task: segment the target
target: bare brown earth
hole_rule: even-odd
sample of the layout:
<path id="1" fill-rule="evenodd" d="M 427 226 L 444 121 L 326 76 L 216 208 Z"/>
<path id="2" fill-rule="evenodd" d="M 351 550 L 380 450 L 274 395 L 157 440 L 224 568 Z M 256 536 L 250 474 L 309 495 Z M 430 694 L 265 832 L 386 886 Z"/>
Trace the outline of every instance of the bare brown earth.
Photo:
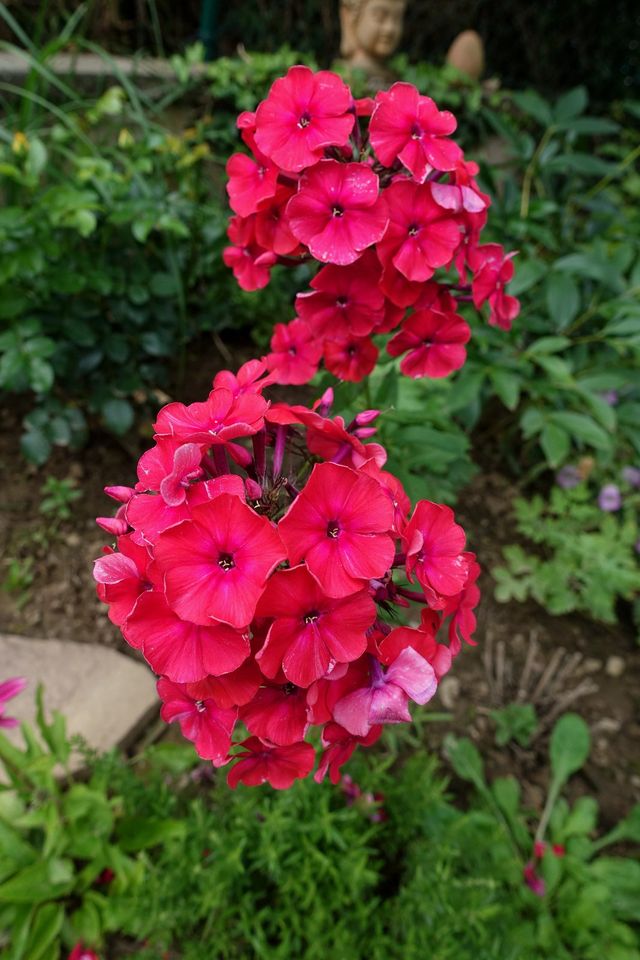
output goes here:
<path id="1" fill-rule="evenodd" d="M 493 597 L 493 583 L 488 571 L 501 560 L 501 546 L 516 539 L 509 506 L 516 490 L 498 471 L 480 474 L 460 496 L 457 513 L 484 568 L 476 648 L 467 648 L 441 686 L 439 697 L 429 710 L 448 713 L 451 719 L 426 725 L 427 744 L 438 750 L 446 731 L 472 736 L 481 746 L 490 775 L 513 773 L 521 781 L 526 801 L 534 811 L 541 809 L 548 780 L 547 762 L 548 732 L 556 715 L 566 709 L 576 710 L 589 722 L 593 739 L 592 756 L 584 772 L 574 781 L 573 792 L 595 792 L 601 806 L 604 826 L 612 824 L 640 799 L 640 652 L 629 629 L 598 624 L 579 616 L 551 617 L 534 602 L 498 604 Z M 87 447 L 78 453 L 59 449 L 44 468 L 26 466 L 19 453 L 21 403 L 0 410 L 0 631 L 108 645 L 132 654 L 96 597 L 90 569 L 108 538 L 96 527 L 94 517 L 111 512 L 112 503 L 102 493 L 103 485 L 134 483 L 136 454 L 148 443 L 148 437 L 127 437 L 126 443 L 96 431 Z M 519 698 L 522 702 L 533 701 L 541 721 L 541 731 L 529 749 L 496 746 L 489 711 Z M 57 526 L 40 513 L 41 487 L 48 475 L 74 481 L 82 495 L 72 506 L 73 517 Z M 189 401 L 205 396 L 214 371 L 230 361 L 211 346 L 205 363 L 199 349 L 193 358 L 179 398 Z M 5 584 L 17 568 L 28 567 L 32 583 L 8 592 Z M 2 663 L 0 677 L 12 669 Z M 621 658 L 622 664 L 609 662 L 612 656 Z"/>

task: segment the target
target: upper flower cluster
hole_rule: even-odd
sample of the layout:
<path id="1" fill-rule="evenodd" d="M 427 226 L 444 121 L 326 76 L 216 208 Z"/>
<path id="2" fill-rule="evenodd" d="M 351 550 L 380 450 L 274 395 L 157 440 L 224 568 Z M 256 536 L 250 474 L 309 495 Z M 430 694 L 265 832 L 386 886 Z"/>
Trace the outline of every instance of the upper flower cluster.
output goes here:
<path id="1" fill-rule="evenodd" d="M 265 782 L 282 789 L 312 770 L 316 753 L 305 737 L 311 725 L 321 726 L 323 751 L 315 778 L 333 777 L 358 743 L 372 744 L 384 724 L 409 721 L 409 702 L 426 703 L 475 626 L 478 566 L 449 507 L 421 500 L 413 509 L 399 481 L 384 469 L 386 451 L 370 439 L 378 411 L 364 411 L 350 423 L 330 414 L 331 392 L 312 407 L 267 402 L 262 393 L 274 380 L 260 361 L 250 361 L 236 373 L 218 372 L 206 402 L 168 404 L 157 415 L 154 446 L 140 457 L 136 487 L 108 487 L 107 492 L 121 504 L 115 516 L 97 521 L 117 540 L 94 565 L 99 594 L 128 643 L 141 652 L 157 675 L 164 720 L 178 722 L 201 756 L 220 766 L 230 763 L 229 784 Z M 396 626 L 394 608 L 408 608 L 413 601 L 423 606 L 419 627 Z M 250 735 L 237 742 L 232 738 L 240 722 Z M 446 620 L 447 642 L 436 639 Z"/>
<path id="2" fill-rule="evenodd" d="M 513 274 L 512 253 L 506 254 L 501 245 L 479 243 L 491 199 L 476 185 L 477 164 L 465 160 L 461 148 L 449 137 L 456 129 L 456 119 L 409 83 L 399 82 L 373 99 L 354 100 L 348 86 L 335 74 L 296 65 L 274 83 L 269 94 L 254 113 L 242 113 L 237 122 L 250 155 L 236 152 L 227 163 L 229 202 L 235 214 L 230 221 L 224 259 L 244 289 L 253 290 L 266 286 L 275 263 L 294 265 L 304 260 L 317 260 L 322 266 L 311 282 L 311 290 L 296 297 L 296 319 L 276 326 L 266 364 L 280 383 L 301 384 L 311 379 L 321 362 L 340 379 L 358 381 L 372 371 L 379 353 L 372 337 L 399 329 L 386 345 L 391 356 L 402 356 L 401 371 L 411 377 L 442 377 L 463 366 L 471 328 L 457 312 L 459 301 L 471 300 L 478 309 L 489 303 L 489 322 L 508 330 L 519 309 L 518 301 L 504 291 Z M 454 267 L 458 281 L 436 279 L 436 271 Z"/>

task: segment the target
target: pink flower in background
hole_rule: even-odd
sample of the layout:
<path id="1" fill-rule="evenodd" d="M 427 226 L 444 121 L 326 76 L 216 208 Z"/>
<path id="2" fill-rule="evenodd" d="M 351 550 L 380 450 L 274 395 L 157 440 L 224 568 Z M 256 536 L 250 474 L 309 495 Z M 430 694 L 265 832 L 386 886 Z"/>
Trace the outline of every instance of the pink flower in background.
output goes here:
<path id="1" fill-rule="evenodd" d="M 388 342 L 387 351 L 392 356 L 399 356 L 406 353 L 401 362 L 400 369 L 407 376 L 415 378 L 424 377 L 441 378 L 462 367 L 466 359 L 465 345 L 471 337 L 471 331 L 467 323 L 458 314 L 446 314 L 439 311 L 430 310 L 418 310 L 405 320 L 400 331 Z"/>
<path id="2" fill-rule="evenodd" d="M 324 463 L 315 466 L 303 492 L 297 497 L 279 524 L 279 530 L 288 552 L 290 563 L 296 564 L 304 560 L 312 574 L 329 597 L 344 597 L 361 589 L 369 578 L 383 576 L 390 566 L 395 552 L 392 537 L 388 534 L 393 522 L 393 506 L 374 480 L 342 465 Z"/>
<path id="3" fill-rule="evenodd" d="M 312 255 L 321 262 L 348 265 L 357 260 L 361 252 L 382 238 L 388 223 L 385 200 L 379 196 L 379 179 L 370 167 L 362 163 L 340 163 L 334 160 L 323 160 L 310 170 L 303 179 L 297 192 L 289 202 L 286 210 L 291 232 L 302 242 L 307 244 Z"/>
<path id="4" fill-rule="evenodd" d="M 424 282 L 432 277 L 435 269 L 449 263 L 461 241 L 460 227 L 454 216 L 433 200 L 431 183 L 419 185 L 407 180 L 398 180 L 389 187 L 385 194 L 389 216 L 389 225 L 383 239 L 378 245 L 378 254 L 383 266 L 390 262 L 407 280 Z"/>
<path id="5" fill-rule="evenodd" d="M 460 146 L 446 138 L 455 131 L 457 124 L 455 117 L 448 111 L 439 111 L 433 100 L 426 96 L 422 96 L 412 84 L 397 81 L 388 91 L 378 91 L 370 124 L 370 140 L 378 158 L 385 166 L 391 166 L 397 158 L 407 168 L 418 183 L 423 183 L 431 170 L 449 171 L 454 169 L 462 157 Z"/>
<path id="6" fill-rule="evenodd" d="M 348 87 L 337 75 L 327 71 L 315 72 L 305 66 L 292 66 L 285 76 L 275 81 L 266 99 L 258 106 L 255 116 L 255 143 L 264 154 L 285 171 L 298 172 L 315 163 L 322 157 L 325 147 L 346 145 L 354 123 L 354 116 L 349 111 L 351 104 L 351 94 Z"/>
<path id="7" fill-rule="evenodd" d="M 267 285 L 270 279 L 270 269 L 277 260 L 276 254 L 263 248 L 258 244 L 255 233 L 255 214 L 248 218 L 234 217 L 230 220 L 227 232 L 232 245 L 223 249 L 223 260 L 226 265 L 231 268 L 238 283 L 242 289 L 249 291 L 260 289 Z"/>
<path id="8" fill-rule="evenodd" d="M 0 683 L 0 728 L 13 728 L 19 725 L 19 721 L 15 718 L 7 716 L 4 713 L 7 702 L 19 695 L 25 688 L 28 682 L 26 678 L 22 677 L 14 677 Z"/>

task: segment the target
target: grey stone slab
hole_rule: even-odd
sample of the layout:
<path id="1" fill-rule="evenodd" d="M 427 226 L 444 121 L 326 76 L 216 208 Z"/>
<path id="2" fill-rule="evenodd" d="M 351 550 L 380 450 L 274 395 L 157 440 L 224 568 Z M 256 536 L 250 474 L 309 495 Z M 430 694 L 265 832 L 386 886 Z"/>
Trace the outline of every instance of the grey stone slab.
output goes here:
<path id="1" fill-rule="evenodd" d="M 91 747 L 103 751 L 130 741 L 159 709 L 154 677 L 146 666 L 108 647 L 54 639 L 33 639 L 15 635 L 0 634 L 0 681 L 16 676 L 24 676 L 30 681 L 25 691 L 7 704 L 5 714 L 32 723 L 35 718 L 35 692 L 39 683 L 43 683 L 45 711 L 48 716 L 54 708 L 66 716 L 69 734 L 81 734 Z M 17 728 L 3 731 L 17 744 L 22 744 L 21 732 Z"/>
<path id="2" fill-rule="evenodd" d="M 104 58 L 96 54 L 67 54 L 61 53 L 47 59 L 46 64 L 47 69 L 56 75 L 88 80 L 104 78 L 117 80 L 118 75 L 130 76 L 142 81 L 175 80 L 175 72 L 169 62 L 161 58 L 109 56 Z M 0 52 L 0 79 L 21 81 L 31 71 L 31 65 L 26 52 Z M 194 64 L 189 67 L 192 76 L 204 73 L 206 69 L 206 64 Z"/>

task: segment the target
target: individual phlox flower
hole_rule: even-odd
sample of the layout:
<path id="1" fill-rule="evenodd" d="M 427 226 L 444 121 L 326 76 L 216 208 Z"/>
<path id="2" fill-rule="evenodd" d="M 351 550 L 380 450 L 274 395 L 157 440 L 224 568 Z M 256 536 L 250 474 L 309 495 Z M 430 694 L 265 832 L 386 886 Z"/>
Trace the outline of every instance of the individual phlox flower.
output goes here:
<path id="1" fill-rule="evenodd" d="M 296 319 L 287 324 L 276 324 L 270 344 L 271 352 L 265 356 L 265 363 L 276 379 L 277 383 L 298 385 L 308 383 L 316 373 L 322 356 L 322 343 L 315 335 L 307 323 L 300 319 Z"/>
<path id="2" fill-rule="evenodd" d="M 513 279 L 514 271 L 513 258 L 517 252 L 506 253 L 500 244 L 487 244 L 477 247 L 469 253 L 468 261 L 474 273 L 472 284 L 473 303 L 478 310 L 488 300 L 490 307 L 489 323 L 507 330 L 511 328 L 512 322 L 519 313 L 519 301 L 514 297 L 506 293 L 504 287 Z"/>
<path id="3" fill-rule="evenodd" d="M 276 195 L 277 186 L 278 168 L 270 162 L 261 154 L 255 159 L 243 153 L 235 153 L 229 159 L 226 165 L 226 171 L 229 178 L 226 188 L 229 198 L 229 203 L 234 213 L 242 217 L 247 217 L 256 212 L 262 202 Z"/>
<path id="4" fill-rule="evenodd" d="M 187 442 L 206 444 L 222 443 L 235 438 L 254 434 L 264 426 L 264 414 L 268 407 L 267 402 L 259 394 L 246 392 L 235 397 L 229 389 L 222 387 L 215 387 L 210 393 L 207 401 L 194 403 L 187 405 L 177 402 L 170 403 L 161 409 L 154 427 L 157 437 L 174 437 Z"/>
<path id="5" fill-rule="evenodd" d="M 239 744 L 243 751 L 234 755 L 235 763 L 228 773 L 227 780 L 230 787 L 235 788 L 240 783 L 250 786 L 257 786 L 267 782 L 275 789 L 288 789 L 295 780 L 308 776 L 315 762 L 315 752 L 311 744 L 304 741 L 285 746 L 273 747 L 266 746 L 258 737 L 251 737 Z"/>
<path id="6" fill-rule="evenodd" d="M 382 319 L 385 305 L 384 297 L 378 286 L 381 269 L 375 253 L 367 251 L 355 263 L 343 267 L 330 264 L 322 268 L 311 281 L 312 291 L 297 295 L 295 305 L 297 314 L 308 323 L 316 335 L 320 337 L 333 335 L 337 332 L 348 332 L 356 336 L 367 336 Z"/>
<path id="7" fill-rule="evenodd" d="M 371 373 L 375 366 L 379 353 L 378 349 L 369 337 L 357 337 L 347 334 L 340 337 L 328 338 L 324 340 L 323 351 L 324 362 L 327 370 L 341 380 L 352 382 L 359 382 Z"/>
<path id="8" fill-rule="evenodd" d="M 463 318 L 456 314 L 446 314 L 436 310 L 415 310 L 404 322 L 400 330 L 387 344 L 387 352 L 394 357 L 406 354 L 401 361 L 400 366 L 401 372 L 412 378 L 428 377 L 441 378 L 462 367 L 466 359 L 466 345 L 471 335 L 470 328 Z"/>
<path id="9" fill-rule="evenodd" d="M 372 726 L 381 723 L 411 722 L 408 707 L 409 699 L 422 705 L 432 698 L 437 688 L 437 678 L 433 667 L 411 647 L 406 647 L 384 673 L 375 658 L 370 658 L 371 675 L 369 684 L 348 694 L 336 703 L 333 714 L 335 721 L 353 735 L 362 737 L 368 734 Z"/>
<path id="10" fill-rule="evenodd" d="M 256 658 L 266 676 L 274 678 L 281 666 L 287 680 L 301 687 L 309 687 L 311 683 L 323 676 L 338 662 L 345 663 L 355 660 L 363 654 L 367 645 L 365 633 L 375 620 L 376 608 L 367 591 L 362 590 L 340 598 L 333 598 L 326 595 L 318 583 L 303 564 L 284 571 L 279 571 L 271 577 L 258 605 L 257 616 L 272 619 L 264 646 Z"/>
<path id="11" fill-rule="evenodd" d="M 359 743 L 366 747 L 370 746 L 378 740 L 382 732 L 382 725 L 373 726 L 366 735 L 362 737 L 354 736 L 338 724 L 334 722 L 328 722 L 324 728 L 322 738 L 323 753 L 314 778 L 316 782 L 322 783 L 328 771 L 331 782 L 335 785 L 340 781 L 340 769 L 350 758 Z"/>
<path id="12" fill-rule="evenodd" d="M 460 228 L 454 216 L 442 207 L 433 199 L 431 182 L 419 185 L 407 180 L 400 180 L 391 184 L 385 193 L 389 218 L 389 225 L 383 238 L 377 245 L 378 256 L 385 267 L 390 262 L 407 280 L 423 282 L 429 279 L 437 268 L 449 264 L 461 240 Z M 386 289 L 384 295 L 391 296 Z"/>
<path id="13" fill-rule="evenodd" d="M 323 160 L 308 171 L 301 181 L 298 191 L 287 204 L 286 213 L 291 231 L 299 240 L 307 245 L 313 257 L 324 263 L 347 265 L 357 260 L 362 251 L 381 240 L 389 221 L 384 198 L 380 196 L 378 176 L 364 163 L 343 163 L 333 160 Z"/>
<path id="14" fill-rule="evenodd" d="M 225 265 L 231 268 L 238 283 L 243 290 L 251 291 L 263 288 L 270 282 L 270 269 L 277 260 L 276 254 L 260 246 L 255 238 L 255 214 L 248 218 L 233 217 L 230 221 L 227 232 L 232 245 L 224 248 L 223 253 L 223 261 Z"/>
<path id="15" fill-rule="evenodd" d="M 275 684 L 262 687 L 251 701 L 240 709 L 240 718 L 251 734 L 257 736 L 264 742 L 279 746 L 291 745 L 304 739 L 309 725 L 307 717 L 306 693 L 292 684 L 280 685 Z"/>
<path id="16" fill-rule="evenodd" d="M 469 559 L 463 553 L 465 538 L 464 529 L 455 523 L 453 511 L 449 507 L 424 500 L 418 502 L 403 534 L 403 543 L 405 548 L 407 573 L 410 578 L 416 577 L 432 607 L 442 607 L 445 598 L 459 594 L 465 585 L 468 577 Z"/>
<path id="17" fill-rule="evenodd" d="M 162 677 L 157 684 L 158 693 L 162 701 L 161 716 L 167 723 L 178 721 L 183 736 L 194 743 L 198 755 L 204 759 L 211 760 L 216 767 L 222 766 L 227 762 L 232 736 L 238 713 L 237 709 L 221 709 L 211 698 L 195 699 L 187 692 L 185 685 L 174 683 Z"/>
<path id="18" fill-rule="evenodd" d="M 314 72 L 305 66 L 292 66 L 285 77 L 275 80 L 266 99 L 259 105 L 255 114 L 255 142 L 260 150 L 284 171 L 298 172 L 315 163 L 322 157 L 326 147 L 345 145 L 353 128 L 354 116 L 350 111 L 351 97 L 349 89 L 337 75 L 327 71 Z"/>
<path id="19" fill-rule="evenodd" d="M 235 496 L 223 494 L 193 509 L 191 518 L 161 533 L 153 554 L 160 570 L 164 574 L 167 602 L 179 617 L 197 624 L 208 625 L 214 619 L 242 629 L 252 620 L 257 602 L 269 574 L 287 556 L 275 526 Z"/>
<path id="20" fill-rule="evenodd" d="M 152 591 L 144 594 L 123 627 L 124 637 L 130 645 L 141 650 L 146 660 L 157 674 L 161 674 L 178 683 L 189 683 L 205 679 L 209 675 L 225 674 L 237 670 L 250 654 L 250 642 L 247 634 L 221 622 L 215 622 L 211 619 L 204 625 L 181 619 L 171 608 L 160 591 Z"/>
<path id="21" fill-rule="evenodd" d="M 290 562 L 295 565 L 304 560 L 312 574 L 329 596 L 343 597 L 362 589 L 369 578 L 382 576 L 389 569 L 395 553 L 393 539 L 389 534 L 393 521 L 393 508 L 388 498 L 373 479 L 342 465 L 323 463 L 315 466 L 305 488 L 295 500 L 279 524 L 279 532 L 286 546 Z"/>
<path id="22" fill-rule="evenodd" d="M 389 168 L 397 158 L 407 168 L 418 183 L 423 183 L 431 170 L 448 171 L 453 170 L 462 157 L 462 151 L 456 143 L 447 137 L 457 128 L 456 118 L 448 111 L 439 111 L 433 100 L 426 96 L 421 96 L 412 84 L 397 81 L 388 91 L 379 91 L 375 99 L 375 107 L 369 124 L 369 135 L 371 143 L 380 162 Z"/>
<path id="23" fill-rule="evenodd" d="M 94 561 L 94 578 L 97 583 L 98 598 L 109 605 L 109 620 L 120 627 L 133 610 L 141 595 L 153 586 L 150 582 L 148 569 L 151 558 L 147 547 L 135 543 L 129 535 L 123 535 L 117 539 L 118 552 L 110 552 Z"/>

